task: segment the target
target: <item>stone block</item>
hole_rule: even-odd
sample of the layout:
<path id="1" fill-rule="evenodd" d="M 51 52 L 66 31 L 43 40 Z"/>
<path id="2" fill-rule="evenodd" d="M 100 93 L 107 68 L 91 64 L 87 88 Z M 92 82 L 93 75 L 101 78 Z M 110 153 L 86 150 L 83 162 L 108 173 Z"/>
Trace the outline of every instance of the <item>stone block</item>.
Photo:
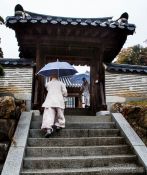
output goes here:
<path id="1" fill-rule="evenodd" d="M 145 146 L 134 146 L 134 149 L 136 153 L 139 157 L 140 160 L 143 164 L 146 170 L 147 173 L 147 147 Z"/>
<path id="2" fill-rule="evenodd" d="M 10 117 L 15 116 L 15 110 L 16 108 L 15 101 L 14 97 L 10 96 L 0 96 L 0 118 L 12 118 Z"/>
<path id="3" fill-rule="evenodd" d="M 9 150 L 9 152 L 4 165 L 1 175 L 18 175 L 20 174 L 20 170 L 22 165 L 22 163 L 24 152 L 24 148 L 20 147 L 11 147 Z"/>

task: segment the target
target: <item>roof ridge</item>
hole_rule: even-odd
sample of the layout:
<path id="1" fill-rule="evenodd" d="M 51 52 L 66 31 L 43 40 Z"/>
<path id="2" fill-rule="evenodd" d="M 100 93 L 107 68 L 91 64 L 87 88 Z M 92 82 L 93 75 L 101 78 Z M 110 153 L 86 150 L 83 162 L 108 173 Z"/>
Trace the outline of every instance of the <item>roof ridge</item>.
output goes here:
<path id="1" fill-rule="evenodd" d="M 110 17 L 79 17 L 65 16 L 60 16 L 48 15 L 37 13 L 32 12 L 28 11 L 24 11 L 27 13 L 31 16 L 35 16 L 50 17 L 56 18 L 69 19 L 76 19 L 74 20 L 79 19 L 83 19 L 84 20 L 88 19 L 99 20 L 97 19 L 101 20 L 102 18 L 102 20 L 106 19 L 109 20 L 113 18 L 112 16 Z"/>

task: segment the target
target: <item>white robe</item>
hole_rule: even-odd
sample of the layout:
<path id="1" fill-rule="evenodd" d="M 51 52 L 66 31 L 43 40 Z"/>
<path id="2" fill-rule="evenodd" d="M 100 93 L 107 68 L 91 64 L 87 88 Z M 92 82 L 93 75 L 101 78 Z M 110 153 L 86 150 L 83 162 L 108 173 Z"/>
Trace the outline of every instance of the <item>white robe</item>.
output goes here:
<path id="1" fill-rule="evenodd" d="M 47 83 L 46 86 L 48 92 L 45 100 L 43 104 L 42 103 L 42 107 L 45 107 L 43 115 L 43 117 L 41 129 L 51 129 L 52 131 L 52 126 L 55 125 L 60 127 L 63 128 L 65 127 L 65 125 L 64 110 L 65 106 L 64 97 L 67 96 L 67 90 L 65 84 L 55 79 L 53 79 Z"/>
<path id="2" fill-rule="evenodd" d="M 85 106 L 90 106 L 90 95 L 89 91 L 90 87 L 89 88 L 89 84 L 88 81 L 85 85 L 83 82 L 81 90 L 82 88 L 83 92 L 84 100 Z"/>
<path id="3" fill-rule="evenodd" d="M 51 107 L 58 107 L 63 109 L 65 108 L 64 97 L 68 96 L 67 95 L 67 91 L 66 87 L 64 83 L 58 80 L 54 79 L 50 81 L 46 84 L 46 87 L 48 92 L 45 100 L 43 104 L 42 103 L 42 107 L 46 107 L 44 108 Z"/>

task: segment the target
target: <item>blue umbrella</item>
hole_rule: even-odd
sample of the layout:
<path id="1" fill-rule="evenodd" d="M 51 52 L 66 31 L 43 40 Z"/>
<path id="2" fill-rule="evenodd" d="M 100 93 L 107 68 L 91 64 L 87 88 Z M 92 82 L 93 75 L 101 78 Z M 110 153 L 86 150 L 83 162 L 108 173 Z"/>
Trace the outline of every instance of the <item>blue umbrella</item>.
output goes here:
<path id="1" fill-rule="evenodd" d="M 51 74 L 57 73 L 58 75 L 58 77 L 73 75 L 76 73 L 77 73 L 77 71 L 73 66 L 66 62 L 61 62 L 57 60 L 56 62 L 52 62 L 47 64 L 37 73 L 38 75 L 47 76 L 47 77 L 53 75 Z"/>
<path id="2" fill-rule="evenodd" d="M 83 81 L 82 82 L 82 78 L 86 78 L 86 79 L 90 84 L 90 73 L 83 73 L 74 75 L 70 78 L 71 82 L 71 83 L 75 84 L 79 84 L 82 85 Z"/>

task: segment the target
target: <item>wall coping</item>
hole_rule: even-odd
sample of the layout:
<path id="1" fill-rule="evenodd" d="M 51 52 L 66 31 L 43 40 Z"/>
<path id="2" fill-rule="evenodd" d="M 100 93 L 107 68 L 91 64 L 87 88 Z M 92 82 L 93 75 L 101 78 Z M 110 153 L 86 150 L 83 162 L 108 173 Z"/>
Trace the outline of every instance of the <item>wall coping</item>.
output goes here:
<path id="1" fill-rule="evenodd" d="M 134 151 L 138 157 L 140 162 L 144 167 L 146 171 L 146 175 L 147 173 L 147 148 L 143 142 L 137 134 L 130 125 L 121 113 L 112 113 L 112 120 L 114 120 L 115 121 L 117 126 L 121 131 L 122 135 L 126 138 L 128 142 L 134 150 Z"/>
<path id="2" fill-rule="evenodd" d="M 22 165 L 25 149 L 29 132 L 30 125 L 33 113 L 33 111 L 29 112 L 22 112 L 20 118 L 14 135 L 14 139 L 16 144 L 12 143 L 9 149 L 5 163 L 3 167 L 1 175 L 10 175 L 14 174 L 15 175 L 19 175 Z"/>

